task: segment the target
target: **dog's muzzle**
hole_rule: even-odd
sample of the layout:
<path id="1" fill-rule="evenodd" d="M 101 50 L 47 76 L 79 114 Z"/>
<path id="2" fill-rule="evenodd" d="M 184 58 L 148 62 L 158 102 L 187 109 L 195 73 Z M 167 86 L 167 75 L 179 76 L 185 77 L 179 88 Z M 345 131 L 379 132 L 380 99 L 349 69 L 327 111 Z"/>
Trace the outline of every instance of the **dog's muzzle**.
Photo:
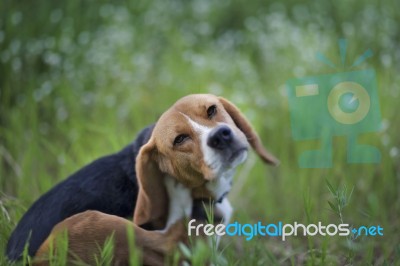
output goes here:
<path id="1" fill-rule="evenodd" d="M 244 152 L 248 149 L 247 145 L 243 144 L 235 135 L 231 128 L 225 125 L 220 125 L 212 130 L 208 135 L 207 144 L 210 148 L 223 155 L 224 159 L 228 162 L 232 162 Z"/>
<path id="2" fill-rule="evenodd" d="M 223 150 L 227 148 L 232 144 L 234 137 L 232 131 L 228 126 L 222 125 L 213 129 L 209 134 L 207 142 L 207 145 L 212 148 L 219 150 Z"/>

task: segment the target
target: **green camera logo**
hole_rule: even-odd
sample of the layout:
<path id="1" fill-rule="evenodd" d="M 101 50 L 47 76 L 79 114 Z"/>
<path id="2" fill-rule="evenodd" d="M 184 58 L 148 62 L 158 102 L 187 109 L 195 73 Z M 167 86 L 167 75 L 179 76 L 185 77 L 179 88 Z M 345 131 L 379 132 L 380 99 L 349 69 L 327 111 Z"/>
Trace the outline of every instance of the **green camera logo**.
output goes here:
<path id="1" fill-rule="evenodd" d="M 381 158 L 379 150 L 373 146 L 357 143 L 357 138 L 359 134 L 379 131 L 381 123 L 380 110 L 376 82 L 376 75 L 373 69 L 352 71 L 288 80 L 287 85 L 291 122 L 292 135 L 295 140 L 321 140 L 320 149 L 305 151 L 300 156 L 298 165 L 302 168 L 325 168 L 332 167 L 332 136 L 347 136 L 348 140 L 347 151 L 347 163 L 379 163 Z M 356 66 L 372 55 L 372 51 L 368 50 L 353 63 L 352 67 Z M 345 61 L 346 47 L 346 41 L 340 39 L 339 43 L 343 66 Z M 316 58 L 332 67 L 336 66 L 323 55 L 318 54 Z"/>

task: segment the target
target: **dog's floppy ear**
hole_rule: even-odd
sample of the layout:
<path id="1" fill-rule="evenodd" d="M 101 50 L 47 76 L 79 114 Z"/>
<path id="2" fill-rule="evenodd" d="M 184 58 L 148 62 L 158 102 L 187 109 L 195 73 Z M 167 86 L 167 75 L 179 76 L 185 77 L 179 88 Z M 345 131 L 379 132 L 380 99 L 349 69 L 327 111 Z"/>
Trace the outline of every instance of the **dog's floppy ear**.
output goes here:
<path id="1" fill-rule="evenodd" d="M 137 178 L 139 186 L 139 190 L 135 208 L 133 222 L 140 226 L 144 225 L 147 227 L 149 226 L 154 229 L 162 229 L 166 222 L 168 207 L 168 197 L 165 186 L 162 172 L 160 170 L 157 161 L 157 149 L 153 138 L 151 138 L 146 145 L 142 146 L 136 159 L 136 168 Z"/>
<path id="2" fill-rule="evenodd" d="M 219 97 L 220 102 L 221 102 L 225 109 L 231 117 L 236 125 L 245 135 L 248 141 L 252 147 L 262 160 L 267 163 L 275 165 L 279 165 L 279 160 L 277 159 L 264 148 L 262 143 L 258 135 L 247 120 L 240 111 L 234 104 L 222 97 Z"/>

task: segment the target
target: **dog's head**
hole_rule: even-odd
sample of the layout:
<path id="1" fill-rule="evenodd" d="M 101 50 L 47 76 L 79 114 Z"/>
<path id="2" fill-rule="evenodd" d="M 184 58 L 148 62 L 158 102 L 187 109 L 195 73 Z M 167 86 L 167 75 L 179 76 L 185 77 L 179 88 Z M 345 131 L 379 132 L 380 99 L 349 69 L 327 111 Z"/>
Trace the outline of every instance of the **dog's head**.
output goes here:
<path id="1" fill-rule="evenodd" d="M 139 225 L 150 222 L 161 227 L 165 221 L 168 210 L 168 198 L 165 188 L 163 178 L 169 176 L 174 178 L 192 190 L 193 198 L 202 198 L 209 197 L 215 200 L 221 199 L 230 190 L 233 173 L 235 168 L 247 158 L 249 143 L 263 161 L 270 164 L 277 164 L 278 160 L 263 147 L 259 137 L 237 107 L 223 98 L 207 94 L 196 94 L 187 96 L 179 100 L 160 117 L 147 144 L 142 147 L 136 161 L 137 176 L 140 187 L 134 217 L 134 222 Z"/>

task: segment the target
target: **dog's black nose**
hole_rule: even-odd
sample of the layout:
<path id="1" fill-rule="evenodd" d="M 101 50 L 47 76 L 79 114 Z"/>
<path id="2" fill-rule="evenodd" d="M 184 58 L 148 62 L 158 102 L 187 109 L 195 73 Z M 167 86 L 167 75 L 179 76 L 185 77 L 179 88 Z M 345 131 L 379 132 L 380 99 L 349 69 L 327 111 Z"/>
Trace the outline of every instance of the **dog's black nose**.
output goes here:
<path id="1" fill-rule="evenodd" d="M 223 125 L 217 127 L 211 131 L 208 137 L 207 144 L 211 147 L 217 149 L 225 149 L 231 143 L 233 139 L 233 135 L 231 129 L 227 126 Z"/>

